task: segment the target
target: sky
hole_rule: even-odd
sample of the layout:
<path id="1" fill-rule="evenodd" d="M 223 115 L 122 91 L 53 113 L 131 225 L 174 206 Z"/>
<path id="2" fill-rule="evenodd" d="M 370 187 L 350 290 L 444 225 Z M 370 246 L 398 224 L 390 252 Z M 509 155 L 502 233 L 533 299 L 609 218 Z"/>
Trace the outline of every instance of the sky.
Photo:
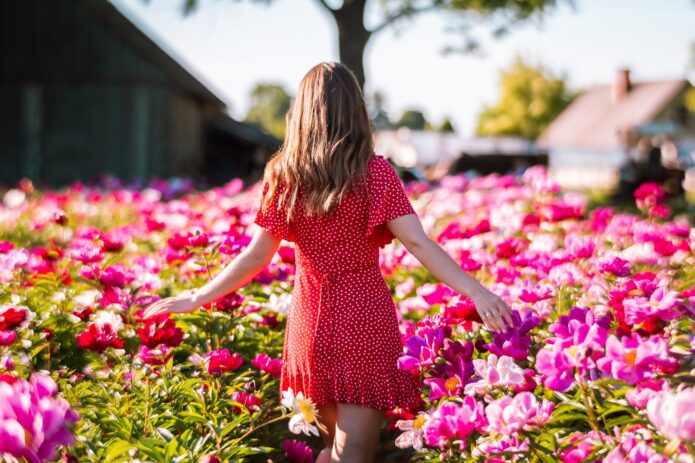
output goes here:
<path id="1" fill-rule="evenodd" d="M 694 77 L 688 67 L 695 38 L 695 0 L 574 0 L 573 6 L 560 0 L 560 5 L 549 12 L 540 20 L 517 26 L 507 35 L 498 39 L 490 38 L 491 27 L 484 24 L 474 27 L 473 34 L 482 41 L 482 54 L 442 54 L 445 46 L 461 44 L 460 36 L 448 30 L 455 22 L 443 12 L 430 12 L 398 23 L 398 27 L 384 30 L 370 38 L 365 54 L 366 94 L 378 90 L 385 96 L 386 108 L 392 118 L 397 118 L 404 109 L 420 109 L 435 125 L 448 115 L 459 133 L 465 136 L 473 134 L 479 113 L 486 104 L 494 104 L 499 94 L 499 72 L 510 64 L 517 54 L 567 79 L 569 87 L 575 90 L 611 82 L 618 68 L 629 67 L 634 81 Z M 276 0 L 271 2 L 243 0 L 199 0 L 200 8 L 188 17 L 181 14 L 182 0 L 110 0 L 114 5 L 228 104 L 229 114 L 242 120 L 248 110 L 252 88 L 259 82 L 281 84 L 293 96 L 306 72 L 318 62 L 338 60 L 337 34 L 332 18 L 315 0 Z M 379 1 L 371 0 L 368 6 L 367 23 L 373 25 L 379 17 Z"/>

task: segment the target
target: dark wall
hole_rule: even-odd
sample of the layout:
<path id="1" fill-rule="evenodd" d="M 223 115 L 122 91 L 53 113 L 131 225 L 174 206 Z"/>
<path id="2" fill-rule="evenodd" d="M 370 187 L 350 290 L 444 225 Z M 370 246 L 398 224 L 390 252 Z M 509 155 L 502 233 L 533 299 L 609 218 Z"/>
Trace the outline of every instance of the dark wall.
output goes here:
<path id="1" fill-rule="evenodd" d="M 88 181 L 96 174 L 107 173 L 125 178 L 195 174 L 200 167 L 203 153 L 203 109 L 206 104 L 198 97 L 181 89 L 168 74 L 144 57 L 124 35 L 133 33 L 131 29 L 108 23 L 108 4 L 103 0 L 5 0 L 0 3 L 0 148 L 0 183 L 10 184 L 25 176 L 53 187 L 77 180 Z"/>

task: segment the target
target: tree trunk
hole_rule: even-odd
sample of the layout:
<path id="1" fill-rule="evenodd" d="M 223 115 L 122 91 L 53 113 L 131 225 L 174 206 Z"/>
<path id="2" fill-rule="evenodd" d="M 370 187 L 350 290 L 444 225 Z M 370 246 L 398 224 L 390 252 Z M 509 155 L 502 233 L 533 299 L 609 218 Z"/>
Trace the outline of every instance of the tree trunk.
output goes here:
<path id="1" fill-rule="evenodd" d="M 342 7 L 338 10 L 332 12 L 338 31 L 339 51 L 340 61 L 353 72 L 361 89 L 364 90 L 365 77 L 364 64 L 364 53 L 366 45 L 372 33 L 364 27 L 364 13 L 366 0 L 344 0 Z"/>

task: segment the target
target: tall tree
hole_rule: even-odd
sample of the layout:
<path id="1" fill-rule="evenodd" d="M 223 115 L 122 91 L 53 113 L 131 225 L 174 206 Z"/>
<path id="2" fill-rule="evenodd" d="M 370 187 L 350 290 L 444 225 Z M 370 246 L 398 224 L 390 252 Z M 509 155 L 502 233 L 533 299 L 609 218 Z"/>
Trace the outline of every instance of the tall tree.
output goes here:
<path id="1" fill-rule="evenodd" d="M 535 139 L 549 123 L 563 111 L 571 101 L 574 95 L 568 90 L 564 79 L 555 75 L 540 65 L 534 66 L 524 61 L 521 57 L 517 56 L 509 69 L 502 71 L 500 79 L 500 95 L 499 100 L 495 105 L 484 108 L 480 115 L 476 131 L 480 135 L 515 135 L 531 139 Z"/>
<path id="2" fill-rule="evenodd" d="M 338 7 L 328 0 L 315 0 L 333 19 L 337 30 L 339 54 L 340 61 L 353 71 L 361 87 L 364 88 L 365 74 L 363 61 L 365 48 L 371 37 L 405 19 L 412 18 L 429 11 L 438 11 L 461 21 L 456 29 L 463 39 L 463 46 L 448 46 L 444 51 L 468 51 L 477 47 L 477 41 L 470 34 L 471 25 L 477 25 L 482 20 L 489 20 L 495 36 L 503 35 L 511 26 L 542 14 L 563 0 L 371 0 L 377 1 L 381 11 L 376 26 L 365 25 L 365 11 L 371 2 L 367 0 L 343 0 Z M 202 0 L 182 0 L 184 14 L 193 13 Z M 263 3 L 270 3 L 274 0 L 254 0 Z M 574 0 L 564 0 L 571 4 Z M 142 0 L 148 2 L 153 0 Z"/>
<path id="3" fill-rule="evenodd" d="M 286 126 L 285 116 L 290 107 L 292 98 L 288 93 L 281 85 L 265 83 L 259 83 L 253 88 L 251 96 L 251 106 L 244 120 L 244 121 L 258 125 L 277 137 L 284 138 Z"/>
<path id="4" fill-rule="evenodd" d="M 414 130 L 424 130 L 431 126 L 421 111 L 414 109 L 408 109 L 402 113 L 400 119 L 396 122 L 395 127 L 399 128 L 404 127 Z"/>
<path id="5" fill-rule="evenodd" d="M 695 88 L 691 88 L 686 95 L 685 102 L 686 107 L 690 112 L 695 113 Z M 695 45 L 693 45 L 692 50 L 692 56 L 690 65 L 691 69 L 695 69 Z"/>
<path id="6" fill-rule="evenodd" d="M 445 117 L 445 118 L 442 122 L 436 129 L 437 131 L 442 132 L 455 132 L 455 129 L 452 122 L 451 121 L 448 117 Z"/>

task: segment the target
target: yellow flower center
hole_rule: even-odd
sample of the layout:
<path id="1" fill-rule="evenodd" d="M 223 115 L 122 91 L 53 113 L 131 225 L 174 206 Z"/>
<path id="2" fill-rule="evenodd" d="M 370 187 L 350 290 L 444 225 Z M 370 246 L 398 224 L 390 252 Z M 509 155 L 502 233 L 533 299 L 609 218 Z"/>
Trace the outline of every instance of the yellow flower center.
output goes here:
<path id="1" fill-rule="evenodd" d="M 298 407 L 304 418 L 307 423 L 313 423 L 316 419 L 316 411 L 311 401 L 307 399 L 298 399 L 297 402 Z"/>
<path id="2" fill-rule="evenodd" d="M 579 348 L 577 345 L 574 345 L 566 349 L 567 352 L 570 357 L 570 358 L 575 359 L 577 358 L 577 356 Z"/>
<path id="3" fill-rule="evenodd" d="M 626 362 L 631 365 L 635 365 L 637 352 L 636 353 L 636 349 L 634 349 L 626 352 L 624 357 Z"/>
<path id="4" fill-rule="evenodd" d="M 454 392 L 457 388 L 459 384 L 459 381 L 457 377 L 452 377 L 448 379 L 447 379 L 445 383 L 445 389 L 451 392 Z"/>
<path id="5" fill-rule="evenodd" d="M 426 420 L 425 416 L 423 414 L 419 414 L 413 421 L 413 428 L 415 429 L 419 429 L 425 424 Z"/>
<path id="6" fill-rule="evenodd" d="M 31 445 L 32 440 L 33 436 L 31 432 L 25 428 L 23 427 L 24 432 L 24 436 L 25 446 L 29 448 Z"/>

